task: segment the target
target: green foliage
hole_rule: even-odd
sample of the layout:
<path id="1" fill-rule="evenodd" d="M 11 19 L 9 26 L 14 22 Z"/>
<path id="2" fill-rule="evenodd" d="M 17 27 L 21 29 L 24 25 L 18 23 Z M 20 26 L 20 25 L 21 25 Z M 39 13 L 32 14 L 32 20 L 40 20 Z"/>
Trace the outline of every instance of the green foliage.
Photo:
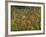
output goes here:
<path id="1" fill-rule="evenodd" d="M 30 7 L 18 6 L 12 6 L 11 9 L 11 31 L 18 31 L 31 30 L 40 30 L 41 28 L 41 23 L 40 25 L 41 19 L 41 8 L 39 7 Z"/>

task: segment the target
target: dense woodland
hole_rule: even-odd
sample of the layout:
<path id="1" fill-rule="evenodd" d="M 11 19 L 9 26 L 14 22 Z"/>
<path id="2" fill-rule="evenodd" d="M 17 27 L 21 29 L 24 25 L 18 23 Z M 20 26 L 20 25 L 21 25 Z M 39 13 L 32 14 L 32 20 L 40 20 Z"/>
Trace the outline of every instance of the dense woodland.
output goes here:
<path id="1" fill-rule="evenodd" d="M 41 28 L 41 23 L 40 25 L 41 21 L 41 7 L 28 6 L 11 6 L 11 31 L 25 31 L 36 30 L 40 30 Z"/>

